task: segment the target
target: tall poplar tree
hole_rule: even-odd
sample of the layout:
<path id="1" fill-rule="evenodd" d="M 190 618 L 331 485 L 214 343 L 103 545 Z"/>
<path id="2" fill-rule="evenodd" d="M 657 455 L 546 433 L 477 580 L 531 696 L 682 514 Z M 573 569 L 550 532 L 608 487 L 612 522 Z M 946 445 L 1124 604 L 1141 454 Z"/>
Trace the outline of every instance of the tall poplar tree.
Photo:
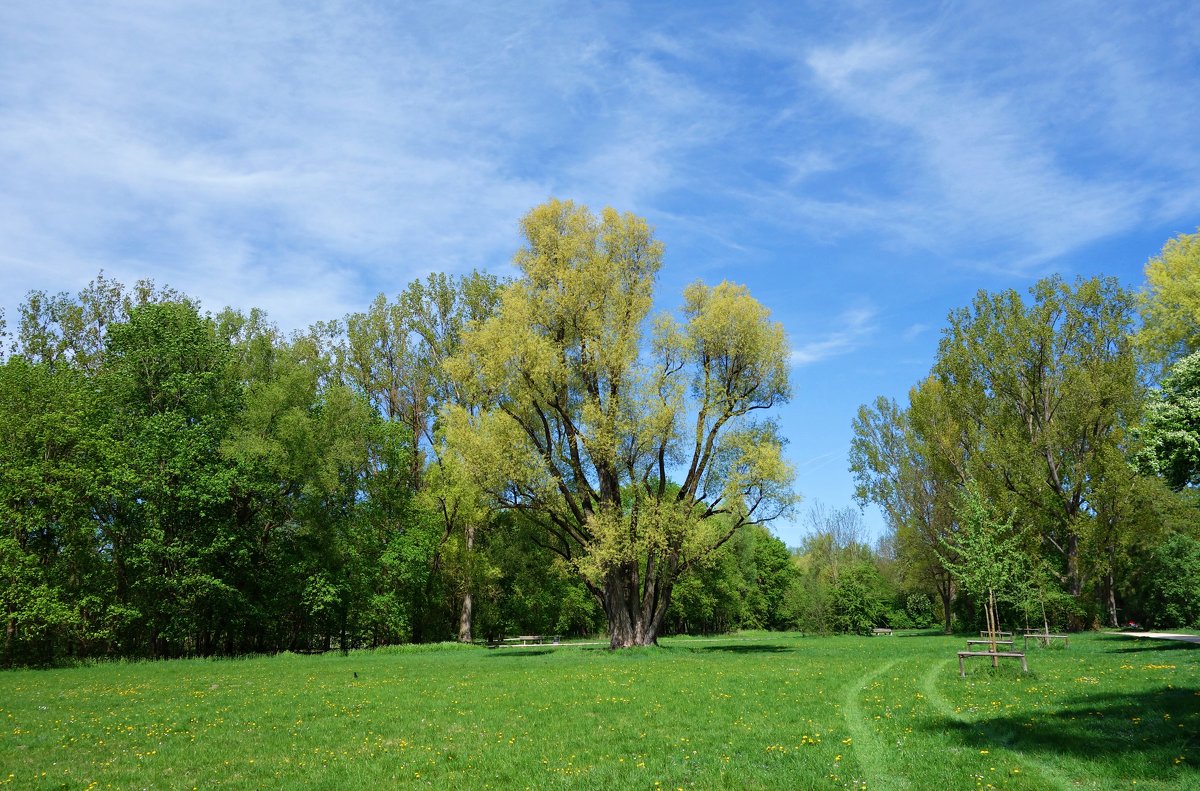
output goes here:
<path id="1" fill-rule="evenodd" d="M 961 476 L 961 427 L 945 407 L 941 384 L 930 377 L 910 391 L 910 405 L 906 410 L 888 398 L 879 397 L 872 406 L 862 405 L 854 421 L 849 467 L 856 480 L 855 498 L 862 504 L 873 502 L 881 508 L 895 536 L 898 556 L 907 571 L 935 588 L 941 601 L 945 633 L 952 632 L 952 602 L 955 591 L 954 579 L 944 561 L 947 543 L 957 526 L 954 505 L 964 480 Z"/>
<path id="2" fill-rule="evenodd" d="M 443 525 L 443 547 L 452 541 L 458 607 L 458 641 L 468 643 L 473 639 L 474 592 L 480 571 L 480 556 L 474 551 L 477 533 L 489 519 L 489 509 L 484 494 L 462 466 L 460 456 L 447 447 L 443 431 L 435 418 L 439 409 L 451 404 L 473 415 L 483 407 L 472 389 L 461 385 L 448 375 L 444 365 L 460 349 L 464 333 L 472 326 L 489 318 L 495 311 L 499 294 L 499 281 L 493 276 L 475 272 L 456 279 L 437 273 L 410 284 L 399 298 L 410 332 L 415 338 L 417 373 L 423 379 L 428 401 L 424 412 L 431 418 L 423 425 L 422 446 L 428 451 L 427 468 L 422 493 Z"/>
<path id="3" fill-rule="evenodd" d="M 970 440 L 965 457 L 970 476 L 998 506 L 1015 512 L 1018 525 L 1037 533 L 1044 545 L 1058 556 L 1057 570 L 1067 591 L 1078 599 L 1095 574 L 1081 563 L 1081 540 L 1103 499 L 1098 494 L 1099 485 L 1109 476 L 1109 465 L 1124 464 L 1122 450 L 1128 446 L 1128 428 L 1136 421 L 1142 398 L 1130 340 L 1134 306 L 1132 296 L 1110 278 L 1081 279 L 1072 287 L 1056 277 L 1041 280 L 1031 288 L 1028 301 L 1012 290 L 994 294 L 980 292 L 970 308 L 953 311 L 938 352 L 934 373 L 944 388 L 949 407 L 967 424 Z"/>

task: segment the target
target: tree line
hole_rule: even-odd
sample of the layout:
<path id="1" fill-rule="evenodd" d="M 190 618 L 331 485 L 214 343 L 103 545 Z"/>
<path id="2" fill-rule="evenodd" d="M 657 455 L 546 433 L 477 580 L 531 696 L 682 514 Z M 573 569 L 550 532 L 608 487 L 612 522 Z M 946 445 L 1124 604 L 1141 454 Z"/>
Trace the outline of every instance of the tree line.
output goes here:
<path id="1" fill-rule="evenodd" d="M 1039 283 L 1028 304 L 1013 293 L 987 295 L 951 315 L 936 365 L 903 407 L 883 398 L 859 412 L 852 458 L 861 500 L 880 503 L 892 529 L 872 547 L 857 510 L 810 506 L 802 546 L 786 548 L 767 528 L 798 503 L 773 410 L 790 396 L 784 331 L 742 286 L 689 285 L 676 313 L 651 313 L 662 247 L 642 218 L 552 199 L 522 218 L 516 277 L 429 275 L 355 313 L 285 336 L 259 310 L 205 313 L 195 299 L 145 280 L 127 288 L 102 274 L 77 295 L 31 292 L 20 308 L 0 373 L 0 591 L 5 629 L 0 663 L 47 663 L 71 658 L 205 655 L 320 650 L 525 633 L 607 636 L 613 647 L 653 644 L 660 634 L 754 628 L 860 632 L 875 625 L 922 626 L 976 616 L 955 577 L 964 492 L 973 491 L 1018 536 L 1042 605 L 1078 624 L 1123 612 L 1166 622 L 1196 619 L 1195 453 L 1178 435 L 1196 386 L 1196 305 L 1170 338 L 1133 333 L 1136 298 L 1106 280 Z M 1150 292 L 1139 306 L 1146 315 L 1175 299 Z M 1147 388 L 1152 359 L 1163 386 Z"/>
<path id="2" fill-rule="evenodd" d="M 931 372 L 908 392 L 907 404 L 882 397 L 858 410 L 850 459 L 860 502 L 880 505 L 892 531 L 905 587 L 937 594 L 945 630 L 951 630 L 956 603 L 974 619 L 974 599 L 958 594 L 984 588 L 967 583 L 974 566 L 989 565 L 1013 617 L 1077 628 L 1134 622 L 1160 626 L 1200 626 L 1200 536 L 1195 485 L 1200 482 L 1200 274 L 1200 234 L 1174 238 L 1146 265 L 1146 286 L 1135 294 L 1110 278 L 1042 279 L 1025 294 L 979 292 L 971 305 L 951 312 Z M 1014 563 L 1003 562 L 993 551 L 1003 545 Z"/>
<path id="3" fill-rule="evenodd" d="M 188 296 L 145 280 L 128 289 L 102 274 L 77 295 L 31 292 L 22 305 L 0 376 L 0 541 L 5 663 L 44 662 L 63 657 L 200 655 L 374 645 L 532 631 L 578 635 L 606 630 L 615 646 L 653 643 L 662 630 L 776 623 L 746 592 L 760 546 L 777 558 L 788 551 L 762 527 L 794 502 L 774 420 L 755 418 L 788 397 L 784 332 L 741 286 L 689 286 L 679 315 L 649 316 L 662 247 L 641 218 L 550 200 L 522 220 L 521 277 L 503 283 L 490 275 L 428 276 L 358 312 L 285 337 L 258 310 L 206 313 Z M 731 580 L 694 591 L 685 612 L 671 606 L 675 584 L 697 573 Z"/>

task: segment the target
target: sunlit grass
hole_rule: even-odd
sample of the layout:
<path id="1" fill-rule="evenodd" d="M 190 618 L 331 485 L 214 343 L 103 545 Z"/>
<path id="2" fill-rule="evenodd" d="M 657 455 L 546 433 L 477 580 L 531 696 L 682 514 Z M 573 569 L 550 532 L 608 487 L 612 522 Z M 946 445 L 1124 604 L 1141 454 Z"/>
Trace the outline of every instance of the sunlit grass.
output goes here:
<path id="1" fill-rule="evenodd" d="M 1073 636 L 1069 650 L 1030 649 L 1028 675 L 1015 664 L 993 669 L 981 658 L 959 679 L 956 656 L 963 639 L 928 635 L 828 638 L 759 634 L 714 640 L 666 639 L 662 648 L 617 652 L 585 647 L 506 649 L 448 648 L 206 661 L 104 664 L 76 669 L 0 673 L 0 783 L 23 788 L 329 788 L 417 786 L 468 788 L 913 788 L 1200 788 L 1200 647 L 1099 636 Z"/>

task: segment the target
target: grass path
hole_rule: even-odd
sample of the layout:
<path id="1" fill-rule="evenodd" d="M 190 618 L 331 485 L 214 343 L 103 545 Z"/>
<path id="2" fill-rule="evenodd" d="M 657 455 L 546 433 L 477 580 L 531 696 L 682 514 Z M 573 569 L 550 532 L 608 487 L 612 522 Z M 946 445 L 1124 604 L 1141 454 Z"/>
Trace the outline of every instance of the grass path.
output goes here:
<path id="1" fill-rule="evenodd" d="M 967 728 L 973 724 L 955 710 L 938 689 L 938 679 L 946 676 L 946 666 L 953 668 L 954 659 L 948 658 L 940 662 L 932 664 L 921 677 L 920 686 L 932 711 L 939 717 L 960 723 Z M 1060 789 L 1071 789 L 1074 784 L 1062 773 L 1053 768 L 1051 764 L 1027 754 L 1020 757 L 1023 763 L 1034 767 L 1037 776 L 1044 780 L 1049 788 Z M 998 743 L 1005 741 L 1009 734 L 996 732 L 984 726 L 981 730 L 985 733 L 985 737 Z M 1039 778 L 1031 777 L 1027 770 L 1024 780 L 1028 782 L 1035 782 Z"/>
<path id="2" fill-rule="evenodd" d="M 888 672 L 902 660 L 897 659 L 871 669 L 845 687 L 842 707 L 847 727 L 852 735 L 854 755 L 864 772 L 870 788 L 891 791 L 895 789 L 906 789 L 912 787 L 906 778 L 900 777 L 890 771 L 886 761 L 886 747 L 867 721 L 861 702 L 862 694 L 868 691 L 873 681 Z"/>

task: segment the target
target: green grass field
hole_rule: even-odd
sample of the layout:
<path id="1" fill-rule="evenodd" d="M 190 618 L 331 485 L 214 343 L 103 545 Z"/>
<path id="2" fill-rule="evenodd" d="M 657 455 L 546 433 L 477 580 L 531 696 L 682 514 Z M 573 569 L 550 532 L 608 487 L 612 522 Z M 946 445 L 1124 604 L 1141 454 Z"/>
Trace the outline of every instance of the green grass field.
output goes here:
<path id="1" fill-rule="evenodd" d="M 1200 646 L 1095 635 L 1072 637 L 1070 649 L 1029 649 L 1029 675 L 1011 660 L 994 670 L 984 658 L 968 659 L 967 678 L 959 679 L 956 655 L 963 638 L 899 633 L 892 637 L 821 638 L 771 634 L 740 635 L 717 640 L 665 639 L 662 648 L 611 653 L 599 647 L 500 649 L 449 646 L 241 660 L 103 664 L 75 669 L 0 672 L 0 785 L 21 788 L 368 788 L 373 787 L 639 789 L 677 788 L 1024 789 L 1091 788 L 1200 789 Z"/>

